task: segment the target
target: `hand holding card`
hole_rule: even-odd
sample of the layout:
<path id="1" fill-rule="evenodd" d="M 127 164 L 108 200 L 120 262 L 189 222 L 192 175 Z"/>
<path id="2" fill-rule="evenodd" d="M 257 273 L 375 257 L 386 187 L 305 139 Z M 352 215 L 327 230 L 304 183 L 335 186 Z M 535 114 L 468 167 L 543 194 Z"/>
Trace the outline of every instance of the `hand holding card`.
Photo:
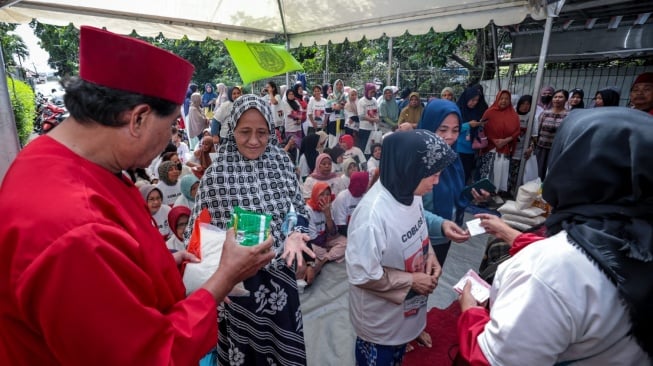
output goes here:
<path id="1" fill-rule="evenodd" d="M 491 286 L 486 282 L 478 276 L 478 275 L 474 270 L 470 269 L 453 287 L 453 288 L 457 293 L 462 294 L 464 287 L 468 280 L 471 282 L 472 286 L 471 292 L 473 297 L 477 302 L 481 303 L 489 299 Z"/>

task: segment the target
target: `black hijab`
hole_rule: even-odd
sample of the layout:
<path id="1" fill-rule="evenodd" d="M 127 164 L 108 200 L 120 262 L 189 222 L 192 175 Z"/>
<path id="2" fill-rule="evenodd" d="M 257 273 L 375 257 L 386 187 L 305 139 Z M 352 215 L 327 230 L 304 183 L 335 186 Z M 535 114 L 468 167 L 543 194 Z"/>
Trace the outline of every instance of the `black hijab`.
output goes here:
<path id="1" fill-rule="evenodd" d="M 620 98 L 620 94 L 616 91 L 612 89 L 608 88 L 598 90 L 597 94 L 600 94 L 603 100 L 603 106 L 607 107 L 610 106 L 618 106 L 619 104 Z"/>
<path id="2" fill-rule="evenodd" d="M 530 95 L 524 95 L 520 97 L 517 103 L 516 110 L 517 114 L 521 115 L 525 115 L 529 113 L 532 108 L 532 96 Z M 524 113 L 520 112 L 520 106 L 527 102 L 531 105 L 531 107 L 528 111 Z"/>
<path id="3" fill-rule="evenodd" d="M 304 155 L 310 171 L 312 173 L 315 169 L 315 165 L 316 159 L 319 154 L 317 150 L 318 142 L 319 144 L 320 135 L 316 134 L 312 134 L 303 138 L 301 143 L 300 150 L 300 156 Z"/>
<path id="4" fill-rule="evenodd" d="M 464 91 L 456 103 L 461 111 L 462 119 L 462 123 L 468 122 L 473 120 L 480 121 L 484 113 L 488 109 L 488 105 L 484 97 L 483 90 L 480 85 L 474 85 L 464 90 Z M 479 101 L 474 108 L 469 108 L 467 105 L 468 101 L 472 99 L 477 96 L 479 96 Z"/>
<path id="5" fill-rule="evenodd" d="M 414 197 L 414 192 L 422 179 L 441 171 L 456 160 L 457 155 L 444 140 L 427 130 L 418 129 L 418 130 L 396 132 L 383 139 L 382 148 L 383 152 L 380 163 L 380 179 L 382 184 L 393 196 L 396 200 L 405 205 L 411 205 Z"/>
<path id="6" fill-rule="evenodd" d="M 581 100 L 579 104 L 571 107 L 572 111 L 574 109 L 582 109 L 585 107 L 584 104 L 584 92 L 582 89 L 578 88 L 575 88 L 569 91 L 570 98 L 574 96 L 576 94 L 578 94 Z"/>
<path id="7" fill-rule="evenodd" d="M 555 208 L 545 223 L 549 237 L 562 230 L 566 230 L 573 243 L 582 249 L 600 268 L 617 287 L 621 296 L 628 308 L 632 326 L 631 332 L 649 356 L 653 356 L 653 313 L 650 309 L 653 302 L 653 153 L 653 122 L 647 113 L 621 107 L 598 108 L 571 111 L 558 131 L 551 150 L 549 168 L 543 187 L 543 198 Z"/>

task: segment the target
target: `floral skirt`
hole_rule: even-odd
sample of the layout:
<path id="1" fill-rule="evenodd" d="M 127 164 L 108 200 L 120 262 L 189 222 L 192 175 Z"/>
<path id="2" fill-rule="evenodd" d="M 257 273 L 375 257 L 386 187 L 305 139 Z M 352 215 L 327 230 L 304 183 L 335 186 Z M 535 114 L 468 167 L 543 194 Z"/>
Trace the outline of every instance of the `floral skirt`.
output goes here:
<path id="1" fill-rule="evenodd" d="M 301 366 L 306 365 L 306 356 L 304 340 L 302 316 L 294 271 L 283 264 L 272 268 L 261 270 L 254 276 L 244 281 L 245 286 L 250 292 L 250 296 L 240 297 L 230 297 L 231 304 L 221 303 L 218 308 L 219 335 L 218 340 L 218 353 L 219 365 L 254 365 Z"/>

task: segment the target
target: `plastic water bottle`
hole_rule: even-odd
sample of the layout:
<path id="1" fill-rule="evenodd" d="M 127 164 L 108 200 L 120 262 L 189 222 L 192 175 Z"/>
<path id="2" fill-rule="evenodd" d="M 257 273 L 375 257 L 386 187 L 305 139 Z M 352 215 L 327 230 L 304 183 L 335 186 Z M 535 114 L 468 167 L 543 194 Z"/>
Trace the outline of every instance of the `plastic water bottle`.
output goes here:
<path id="1" fill-rule="evenodd" d="M 293 205 L 291 205 L 290 209 L 287 214 L 281 228 L 283 233 L 286 237 L 291 233 L 292 233 L 294 229 L 297 224 L 297 215 L 296 213 Z"/>

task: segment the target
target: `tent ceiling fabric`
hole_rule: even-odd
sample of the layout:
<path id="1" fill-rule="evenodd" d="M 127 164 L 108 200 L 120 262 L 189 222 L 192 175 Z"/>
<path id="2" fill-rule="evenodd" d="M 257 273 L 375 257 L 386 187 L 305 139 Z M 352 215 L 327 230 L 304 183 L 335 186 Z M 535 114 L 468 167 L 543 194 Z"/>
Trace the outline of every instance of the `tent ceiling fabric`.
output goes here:
<path id="1" fill-rule="evenodd" d="M 11 1 L 3 0 L 0 5 L 9 5 L 0 9 L 0 21 L 12 23 L 26 23 L 35 18 L 46 24 L 65 25 L 71 22 L 76 26 L 85 25 L 104 27 L 113 32 L 127 34 L 134 30 L 140 35 L 153 37 L 161 33 L 168 38 L 180 38 L 186 35 L 189 39 L 202 40 L 206 38 L 259 41 L 283 34 L 279 2 L 283 11 L 291 47 L 331 42 L 340 43 L 347 39 L 354 41 L 364 38 L 375 39 L 385 34 L 389 36 L 399 36 L 407 31 L 412 34 L 424 34 L 432 27 L 436 32 L 451 31 L 459 25 L 466 29 L 484 28 L 492 19 L 499 26 L 521 23 L 528 15 L 535 19 L 541 19 L 546 16 L 536 0 L 333 0 L 317 2 L 301 0 L 261 0 L 245 1 L 223 0 L 162 1 L 130 0 L 87 0 Z"/>

